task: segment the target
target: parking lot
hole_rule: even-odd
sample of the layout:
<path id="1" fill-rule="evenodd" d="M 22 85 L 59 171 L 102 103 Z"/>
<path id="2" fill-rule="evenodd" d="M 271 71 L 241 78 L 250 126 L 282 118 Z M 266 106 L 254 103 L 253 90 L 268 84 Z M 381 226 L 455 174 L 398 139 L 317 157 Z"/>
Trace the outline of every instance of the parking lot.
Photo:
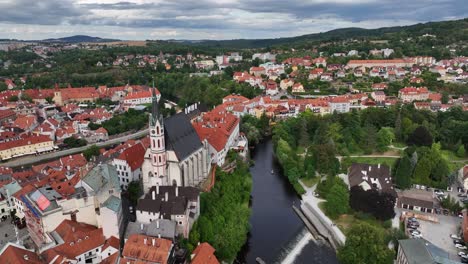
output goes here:
<path id="1" fill-rule="evenodd" d="M 459 235 L 460 227 L 461 223 L 461 219 L 453 216 L 437 215 L 439 219 L 439 223 L 435 223 L 426 221 L 420 221 L 420 229 L 422 233 L 424 238 L 435 245 L 451 254 L 457 255 L 460 250 L 456 249 L 453 243 L 453 239 L 450 238 L 450 234 L 455 234 Z"/>

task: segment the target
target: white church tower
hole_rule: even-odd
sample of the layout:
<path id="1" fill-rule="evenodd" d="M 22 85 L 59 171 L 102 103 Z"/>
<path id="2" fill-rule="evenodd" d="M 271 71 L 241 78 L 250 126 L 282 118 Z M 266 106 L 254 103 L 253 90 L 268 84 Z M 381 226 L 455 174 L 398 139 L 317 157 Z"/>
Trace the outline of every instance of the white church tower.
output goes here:
<path id="1" fill-rule="evenodd" d="M 167 185 L 167 176 L 166 152 L 165 145 L 163 116 L 160 114 L 159 109 L 157 97 L 155 92 L 153 88 L 152 109 L 151 113 L 149 117 L 150 147 L 145 155 L 149 158 L 152 167 L 148 170 L 143 171 L 148 175 L 143 175 L 143 181 L 144 189 L 146 189 L 152 186 L 161 185 Z M 147 190 L 144 190 L 145 194 Z"/>

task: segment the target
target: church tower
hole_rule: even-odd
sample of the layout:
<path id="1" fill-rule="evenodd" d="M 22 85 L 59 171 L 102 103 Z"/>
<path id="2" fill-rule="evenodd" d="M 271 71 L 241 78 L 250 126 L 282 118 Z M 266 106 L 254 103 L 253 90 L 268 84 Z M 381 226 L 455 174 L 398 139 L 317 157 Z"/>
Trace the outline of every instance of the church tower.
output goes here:
<path id="1" fill-rule="evenodd" d="M 152 109 L 151 113 L 149 117 L 150 143 L 150 156 L 152 168 L 152 173 L 154 178 L 159 179 L 157 182 L 163 185 L 167 185 L 166 157 L 163 117 L 159 112 L 159 109 L 157 97 L 155 89 L 153 87 L 152 94 Z"/>

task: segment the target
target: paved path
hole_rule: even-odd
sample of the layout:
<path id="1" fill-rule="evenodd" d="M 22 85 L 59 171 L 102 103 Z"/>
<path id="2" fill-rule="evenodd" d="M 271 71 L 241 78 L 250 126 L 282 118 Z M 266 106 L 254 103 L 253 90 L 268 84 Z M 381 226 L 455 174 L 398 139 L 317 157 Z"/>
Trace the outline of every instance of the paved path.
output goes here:
<path id="1" fill-rule="evenodd" d="M 306 207 L 314 211 L 314 215 L 318 218 L 325 228 L 327 228 L 330 233 L 334 236 L 335 240 L 339 241 L 343 245 L 345 244 L 346 238 L 342 231 L 334 224 L 332 220 L 325 215 L 321 210 L 318 205 L 321 202 L 326 201 L 318 198 L 313 195 L 315 191 L 317 184 L 309 188 L 305 185 L 299 180 L 299 182 L 303 187 L 306 191 L 306 193 L 302 195 L 302 200 Z"/>
<path id="2" fill-rule="evenodd" d="M 81 147 L 63 150 L 44 154 L 37 156 L 31 155 L 18 158 L 2 163 L 0 163 L 0 166 L 12 167 L 12 168 L 29 165 L 49 160 L 54 159 L 73 154 L 80 153 L 87 149 L 92 144 Z M 148 134 L 148 129 L 145 129 L 132 134 L 112 139 L 104 142 L 94 144 L 99 147 L 103 147 L 124 142 L 130 139 L 135 139 L 143 137 Z"/>

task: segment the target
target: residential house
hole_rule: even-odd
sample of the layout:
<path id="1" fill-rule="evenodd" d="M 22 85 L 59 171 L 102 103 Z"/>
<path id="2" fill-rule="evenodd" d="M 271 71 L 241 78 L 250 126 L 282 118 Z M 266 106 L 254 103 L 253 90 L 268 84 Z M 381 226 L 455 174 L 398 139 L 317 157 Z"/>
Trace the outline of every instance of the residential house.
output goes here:
<path id="1" fill-rule="evenodd" d="M 435 210 L 438 205 L 433 196 L 433 193 L 425 190 L 405 190 L 398 193 L 397 206 L 402 209 L 411 210 L 417 211 L 425 213 L 435 213 Z"/>
<path id="2" fill-rule="evenodd" d="M 35 252 L 15 243 L 9 242 L 1 248 L 0 253 L 0 263 L 9 264 L 43 264 L 44 262 Z"/>
<path id="3" fill-rule="evenodd" d="M 152 187 L 151 187 L 146 195 L 138 201 L 136 212 L 137 221 L 144 224 L 148 224 L 159 219 L 167 219 L 176 223 L 176 232 L 186 238 L 188 238 L 192 225 L 197 219 L 200 213 L 200 209 L 199 190 L 194 187 L 162 186 L 157 185 Z"/>
<path id="4" fill-rule="evenodd" d="M 375 90 L 384 90 L 388 88 L 388 84 L 386 83 L 376 83 L 372 84 L 372 89 Z"/>
<path id="5" fill-rule="evenodd" d="M 305 91 L 303 85 L 300 83 L 295 83 L 292 87 L 292 93 L 305 93 Z"/>
<path id="6" fill-rule="evenodd" d="M 444 250 L 434 245 L 430 242 L 424 239 L 405 239 L 403 240 L 398 240 L 398 247 L 397 258 L 395 264 L 430 264 L 447 263 L 456 264 L 462 262 L 454 261 L 452 256 Z"/>
<path id="7" fill-rule="evenodd" d="M 348 169 L 348 179 L 350 187 L 359 186 L 365 191 L 373 189 L 380 192 L 384 192 L 389 193 L 395 195 L 395 191 L 393 185 L 392 178 L 390 174 L 390 169 L 388 166 L 379 164 L 378 165 L 374 165 L 359 163 L 353 163 Z"/>
<path id="8" fill-rule="evenodd" d="M 121 263 L 153 263 L 164 264 L 173 263 L 174 254 L 175 248 L 171 240 L 137 234 L 134 234 L 129 236 L 128 240 L 126 242 L 122 252 Z"/>
<path id="9" fill-rule="evenodd" d="M 205 242 L 200 244 L 199 244 L 192 253 L 191 256 L 191 264 L 218 264 L 220 263 L 214 254 L 215 250 L 209 243 Z"/>
<path id="10" fill-rule="evenodd" d="M 384 102 L 386 100 L 386 96 L 384 92 L 382 91 L 374 91 L 371 93 L 371 97 L 377 102 Z"/>
<path id="11" fill-rule="evenodd" d="M 345 113 L 350 111 L 350 104 L 351 106 L 349 99 L 343 96 L 336 96 L 338 97 L 334 97 L 330 98 L 329 104 L 330 106 L 330 112 L 332 113 L 336 111 L 338 113 Z"/>
<path id="12" fill-rule="evenodd" d="M 141 167 L 143 163 L 144 159 L 145 149 L 141 143 L 138 143 L 126 149 L 116 158 L 114 158 L 112 164 L 116 167 L 117 173 L 121 187 L 125 190 L 131 182 L 138 181 L 141 179 Z"/>
<path id="13" fill-rule="evenodd" d="M 251 67 L 249 71 L 251 75 L 253 75 L 257 77 L 261 77 L 262 75 L 266 75 L 266 69 L 263 67 Z"/>
<path id="14" fill-rule="evenodd" d="M 280 86 L 281 90 L 287 90 L 288 88 L 293 86 L 294 82 L 292 79 L 283 79 L 282 81 L 281 79 Z"/>
<path id="15" fill-rule="evenodd" d="M 404 88 L 399 90 L 399 98 L 404 102 L 423 101 L 428 99 L 429 97 L 429 92 L 427 88 L 425 87 L 406 87 Z"/>

